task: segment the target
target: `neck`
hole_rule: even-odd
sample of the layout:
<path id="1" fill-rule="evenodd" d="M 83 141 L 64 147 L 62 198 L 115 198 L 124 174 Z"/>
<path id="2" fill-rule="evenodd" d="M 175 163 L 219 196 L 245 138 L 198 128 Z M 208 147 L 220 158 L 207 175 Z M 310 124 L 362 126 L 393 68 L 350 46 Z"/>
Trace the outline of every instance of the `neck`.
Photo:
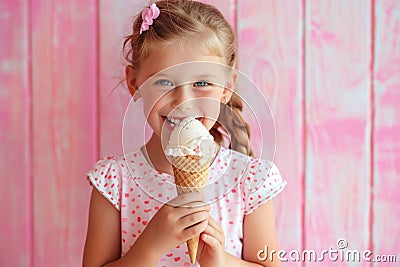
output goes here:
<path id="1" fill-rule="evenodd" d="M 150 165 L 152 165 L 155 170 L 165 173 L 172 174 L 172 168 L 170 163 L 167 158 L 166 158 L 162 147 L 161 140 L 158 136 L 153 133 L 150 139 L 146 144 L 143 150 L 143 152 Z"/>

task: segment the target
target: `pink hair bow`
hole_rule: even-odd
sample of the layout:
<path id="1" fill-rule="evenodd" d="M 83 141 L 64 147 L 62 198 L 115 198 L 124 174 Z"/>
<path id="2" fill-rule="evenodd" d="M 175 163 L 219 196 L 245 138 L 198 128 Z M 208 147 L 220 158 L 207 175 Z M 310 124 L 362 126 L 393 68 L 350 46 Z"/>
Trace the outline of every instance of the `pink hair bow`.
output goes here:
<path id="1" fill-rule="evenodd" d="M 141 25 L 140 34 L 144 31 L 145 31 L 149 30 L 149 26 L 153 24 L 153 20 L 157 18 L 159 16 L 160 12 L 159 8 L 157 7 L 155 3 L 152 3 L 149 8 L 144 9 L 142 12 L 142 17 L 143 21 Z"/>

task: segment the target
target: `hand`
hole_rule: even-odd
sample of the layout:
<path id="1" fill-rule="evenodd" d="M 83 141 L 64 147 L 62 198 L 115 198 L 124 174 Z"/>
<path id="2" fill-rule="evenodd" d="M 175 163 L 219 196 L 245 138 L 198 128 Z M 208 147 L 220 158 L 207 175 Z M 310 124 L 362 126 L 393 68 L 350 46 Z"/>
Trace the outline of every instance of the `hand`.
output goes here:
<path id="1" fill-rule="evenodd" d="M 191 193 L 181 195 L 162 206 L 150 221 L 143 232 L 135 243 L 141 244 L 143 246 L 149 246 L 153 250 L 153 254 L 160 257 L 166 252 L 185 242 L 185 241 L 206 230 L 210 207 L 201 202 L 202 198 L 202 195 L 198 193 Z"/>
<path id="2" fill-rule="evenodd" d="M 225 255 L 226 257 L 225 246 L 225 239 L 223 230 L 219 224 L 210 216 L 208 219 L 208 224 L 206 228 L 202 234 L 201 233 L 199 244 L 197 257 L 199 262 L 201 266 L 226 266 L 226 262 Z"/>

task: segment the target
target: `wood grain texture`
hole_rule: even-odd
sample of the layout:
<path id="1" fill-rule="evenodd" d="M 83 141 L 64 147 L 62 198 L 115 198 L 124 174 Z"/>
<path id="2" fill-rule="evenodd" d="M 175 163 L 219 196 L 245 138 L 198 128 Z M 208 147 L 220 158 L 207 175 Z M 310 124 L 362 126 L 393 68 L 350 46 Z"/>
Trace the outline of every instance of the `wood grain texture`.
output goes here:
<path id="1" fill-rule="evenodd" d="M 123 151 L 122 146 L 122 134 L 123 122 L 126 109 L 131 97 L 125 83 L 125 62 L 123 56 L 122 48 L 125 36 L 129 35 L 131 31 L 131 25 L 135 15 L 140 13 L 147 4 L 147 0 L 123 1 L 125 0 L 111 1 L 103 0 L 99 2 L 99 32 L 100 52 L 99 50 L 100 86 L 99 106 L 100 114 L 100 155 L 121 155 Z"/>
<path id="2" fill-rule="evenodd" d="M 306 78 L 306 165 L 305 248 L 320 251 L 332 247 L 337 249 L 336 243 L 339 238 L 346 238 L 350 249 L 368 250 L 369 237 L 370 177 L 370 142 L 371 130 L 369 126 L 370 94 L 370 71 L 369 66 L 371 58 L 370 48 L 371 40 L 370 32 L 371 26 L 371 2 L 362 0 L 348 1 L 311 1 L 306 1 L 306 64 L 305 68 Z M 327 259 L 323 262 L 315 263 L 306 263 L 305 266 L 359 266 L 359 263 L 334 262 Z M 369 266 L 367 262 L 361 266 Z"/>
<path id="3" fill-rule="evenodd" d="M 81 261 L 87 222 L 87 212 L 90 189 L 85 178 L 88 170 L 97 156 L 97 137 L 93 123 L 97 120 L 95 111 L 96 99 L 96 1 L 65 1 L 36 0 L 32 2 L 32 60 L 33 82 L 33 147 L 34 159 L 33 163 L 34 173 L 34 219 L 32 223 L 34 228 L 34 266 L 78 266 Z"/>
<path id="4" fill-rule="evenodd" d="M 276 154 L 275 161 L 288 185 L 283 194 L 275 202 L 276 217 L 280 247 L 288 251 L 294 249 L 301 249 L 302 222 L 302 200 L 303 151 L 302 142 L 303 138 L 302 129 L 303 118 L 302 99 L 302 34 L 302 28 L 303 22 L 301 1 L 249 1 L 239 0 L 238 5 L 238 22 L 239 69 L 249 76 L 260 88 L 271 106 L 276 125 Z M 265 111 L 261 110 L 257 114 L 263 116 Z M 300 266 L 294 263 L 289 266 Z"/>
<path id="5" fill-rule="evenodd" d="M 275 161 L 289 185 L 275 203 L 280 248 L 288 250 L 336 248 L 337 238 L 346 238 L 350 249 L 372 249 L 375 255 L 398 254 L 400 250 L 400 230 L 396 223 L 400 218 L 398 189 L 400 185 L 400 130 L 398 120 L 400 116 L 400 2 L 396 0 L 296 0 L 247 1 L 243 0 L 207 0 L 203 2 L 216 5 L 238 32 L 239 68 L 259 85 L 269 101 L 275 117 L 277 150 Z M 100 156 L 122 154 L 122 123 L 130 96 L 124 85 L 124 63 L 121 50 L 124 36 L 129 33 L 132 20 L 148 4 L 148 0 L 83 1 L 39 0 L 17 0 L 0 2 L 0 142 L 0 169 L 3 181 L 0 194 L 5 201 L 0 206 L 1 240 L 8 240 L 0 245 L 0 266 L 80 266 L 86 230 L 90 188 L 84 175 Z M 283 266 L 395 266 L 391 264 L 332 262 L 327 259 L 319 263 L 288 263 Z M 133 140 L 141 135 L 132 123 L 130 130 Z"/>
<path id="6" fill-rule="evenodd" d="M 386 0 L 376 0 L 375 4 L 374 59 L 374 101 L 373 105 L 375 109 L 374 118 L 374 130 L 373 178 L 373 202 L 372 240 L 374 255 L 396 255 L 399 262 L 400 240 L 400 229 L 397 223 L 400 217 L 400 195 L 398 191 L 400 187 L 400 127 L 399 123 L 400 113 L 400 1 Z M 393 263 L 377 263 L 373 266 L 393 266 Z"/>
<path id="7" fill-rule="evenodd" d="M 31 175 L 29 141 L 30 96 L 29 67 L 29 46 L 28 1 L 2 1 L 0 5 L 0 58 L 0 164 L 1 179 L 0 194 L 3 201 L 0 206 L 0 228 L 2 241 L 0 247 L 0 266 L 27 266 L 31 264 L 32 249 L 31 245 L 32 235 L 30 218 L 31 214 L 30 189 Z"/>

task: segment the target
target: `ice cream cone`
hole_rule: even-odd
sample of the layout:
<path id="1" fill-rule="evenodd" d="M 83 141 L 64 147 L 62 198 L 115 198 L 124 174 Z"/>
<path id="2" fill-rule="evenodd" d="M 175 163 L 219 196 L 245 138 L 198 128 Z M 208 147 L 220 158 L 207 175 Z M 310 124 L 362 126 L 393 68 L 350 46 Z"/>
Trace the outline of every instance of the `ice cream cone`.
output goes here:
<path id="1" fill-rule="evenodd" d="M 216 148 L 213 137 L 207 128 L 203 125 L 201 121 L 192 117 L 187 117 L 180 121 L 177 119 L 169 119 L 165 122 L 170 124 L 173 129 L 170 135 L 168 143 L 164 150 L 165 154 L 170 160 L 172 164 L 178 195 L 193 192 L 204 192 L 208 179 L 210 165 L 216 154 Z M 187 240 L 188 251 L 192 264 L 195 263 L 199 240 L 199 235 Z"/>
<path id="2" fill-rule="evenodd" d="M 171 158 L 172 162 L 175 181 L 177 188 L 178 195 L 193 192 L 204 192 L 208 179 L 210 163 L 209 161 L 201 164 L 198 156 L 189 155 L 185 156 L 173 157 Z M 192 264 L 194 264 L 196 258 L 199 240 L 199 235 L 198 235 L 186 241 L 190 258 Z"/>

